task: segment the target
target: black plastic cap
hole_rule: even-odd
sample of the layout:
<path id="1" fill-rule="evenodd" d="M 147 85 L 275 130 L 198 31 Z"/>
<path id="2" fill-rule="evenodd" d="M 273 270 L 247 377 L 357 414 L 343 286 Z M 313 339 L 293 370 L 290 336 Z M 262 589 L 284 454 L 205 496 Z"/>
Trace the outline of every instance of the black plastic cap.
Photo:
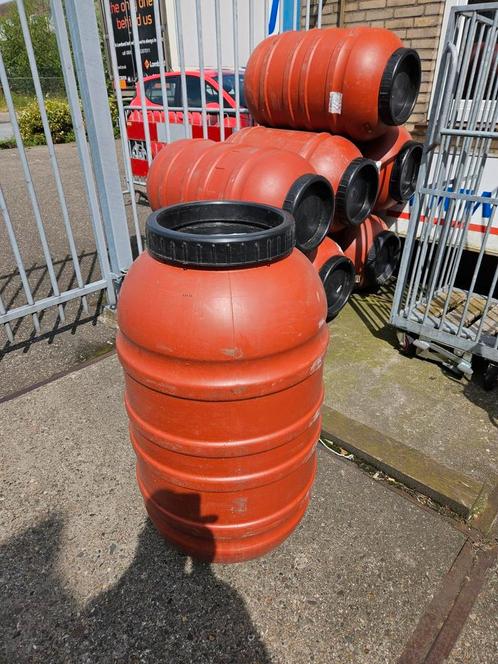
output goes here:
<path id="1" fill-rule="evenodd" d="M 400 125 L 406 122 L 410 116 L 417 100 L 421 81 L 421 64 L 419 55 L 414 49 L 404 48 L 399 48 L 390 57 L 384 70 L 380 86 L 378 104 L 379 116 L 384 123 L 391 126 Z"/>
<path id="2" fill-rule="evenodd" d="M 323 284 L 327 300 L 327 320 L 331 320 L 336 317 L 346 304 L 352 294 L 355 283 L 355 271 L 354 266 L 351 260 L 345 256 L 332 256 L 319 270 L 319 275 Z"/>
<path id="3" fill-rule="evenodd" d="M 293 184 L 288 192 L 283 205 L 283 209 L 291 213 L 295 220 L 296 244 L 297 248 L 304 252 L 310 251 L 316 248 L 327 234 L 333 217 L 335 205 L 334 193 L 330 184 L 325 178 L 316 174 L 306 174 L 299 177 Z"/>
<path id="4" fill-rule="evenodd" d="M 401 243 L 399 237 L 391 231 L 383 231 L 376 236 L 368 254 L 364 269 L 365 277 L 365 286 L 370 287 L 378 287 L 384 285 L 393 275 L 398 265 L 401 251 Z"/>
<path id="5" fill-rule="evenodd" d="M 185 267 L 230 268 L 268 264 L 289 255 L 295 245 L 294 220 L 288 212 L 262 204 L 232 201 L 197 201 L 158 209 L 148 217 L 146 225 L 147 250 L 152 257 L 160 261 Z"/>
<path id="6" fill-rule="evenodd" d="M 423 145 L 415 141 L 407 141 L 398 154 L 393 165 L 389 186 L 389 193 L 392 198 L 400 203 L 408 201 L 415 191 L 423 150 Z"/>
<path id="7" fill-rule="evenodd" d="M 346 169 L 342 176 L 337 190 L 336 201 L 336 219 L 347 226 L 357 226 L 362 223 L 371 212 L 376 201 L 379 185 L 379 176 L 376 163 L 369 159 L 360 157 L 353 160 Z"/>

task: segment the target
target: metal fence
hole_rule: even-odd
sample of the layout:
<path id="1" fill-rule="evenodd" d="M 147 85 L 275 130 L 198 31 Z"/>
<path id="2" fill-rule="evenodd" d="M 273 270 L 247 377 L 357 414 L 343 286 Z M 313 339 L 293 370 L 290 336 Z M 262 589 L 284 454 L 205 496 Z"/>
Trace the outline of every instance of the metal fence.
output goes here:
<path id="1" fill-rule="evenodd" d="M 109 108 L 95 12 L 93 2 L 73 0 L 51 0 L 51 17 L 63 71 L 65 90 L 70 109 L 78 155 L 77 160 L 78 173 L 66 173 L 60 164 L 60 156 L 54 145 L 30 32 L 30 19 L 21 0 L 17 0 L 16 5 L 46 145 L 42 152 L 32 153 L 27 150 L 22 138 L 9 78 L 2 55 L 0 41 L 0 81 L 17 149 L 15 156 L 4 154 L 0 178 L 0 209 L 4 224 L 0 229 L 2 271 L 0 275 L 0 322 L 9 341 L 13 344 L 19 320 L 31 316 L 35 333 L 40 334 L 43 314 L 49 308 L 57 308 L 60 321 L 65 321 L 65 303 L 78 299 L 84 312 L 88 310 L 88 296 L 104 290 L 111 305 L 116 302 L 115 283 L 132 262 L 132 255 Z M 98 267 L 85 274 L 82 264 L 88 254 L 94 254 Z M 74 190 L 73 178 L 84 193 L 77 201 L 78 210 L 71 207 Z M 89 220 L 88 233 L 82 236 L 79 226 L 85 214 Z M 44 166 L 37 182 L 32 173 L 41 159 Z M 18 169 L 21 177 L 17 179 L 8 171 Z M 24 258 L 28 255 L 32 257 L 31 265 Z M 47 190 L 51 187 L 52 193 L 47 201 Z"/>
<path id="2" fill-rule="evenodd" d="M 9 190 L 11 178 L 0 176 L 0 207 L 4 223 L 0 230 L 0 324 L 12 344 L 21 320 L 31 316 L 36 334 L 40 333 L 44 310 L 56 310 L 62 322 L 65 318 L 65 305 L 74 299 L 86 311 L 91 293 L 105 292 L 108 304 L 116 303 L 116 286 L 132 262 L 131 239 L 135 240 L 137 252 L 143 250 L 142 233 L 145 210 L 137 205 L 150 162 L 164 144 L 182 137 L 201 137 L 221 140 L 251 121 L 243 99 L 243 69 L 253 47 L 270 33 L 321 26 L 322 0 L 201 0 L 126 0 L 123 4 L 102 0 L 100 17 L 92 0 L 51 0 L 50 8 L 64 79 L 64 89 L 70 108 L 78 154 L 76 183 L 72 184 L 51 135 L 46 109 L 45 87 L 38 70 L 30 32 L 30 19 L 21 0 L 15 0 L 31 72 L 31 81 L 22 82 L 26 89 L 33 89 L 40 112 L 46 146 L 34 161 L 44 159 L 51 176 L 40 183 L 31 154 L 22 141 L 13 93 L 19 81 L 10 79 L 0 53 L 0 79 L 17 148 L 16 163 L 25 185 L 25 193 L 1 190 L 5 181 Z M 103 24 L 108 41 L 107 58 L 117 105 L 121 143 L 115 142 L 109 111 L 104 64 L 100 47 L 99 20 Z M 154 40 L 157 44 L 156 79 L 145 77 L 144 52 L 148 47 L 137 18 L 144 9 L 153 17 Z M 125 95 L 116 54 L 115 34 L 122 35 L 118 46 L 131 52 L 137 77 L 136 91 Z M 115 33 L 112 14 L 118 6 L 126 11 L 126 30 Z M 86 194 L 85 210 L 74 208 L 78 188 Z M 85 270 L 82 264 L 87 256 L 92 254 L 99 269 Z M 89 218 L 89 231 L 85 234 L 80 228 L 82 216 Z M 53 192 L 48 203 L 44 205 L 50 180 Z M 172 97 L 171 74 L 175 74 L 176 92 Z M 36 271 L 43 270 L 44 289 Z M 197 97 L 191 98 L 192 87 Z"/>
<path id="3" fill-rule="evenodd" d="M 413 346 L 419 354 L 429 356 L 435 354 L 460 371 L 470 375 L 472 354 L 476 354 L 498 363 L 498 258 L 486 256 L 486 249 L 491 233 L 498 203 L 498 188 L 488 196 L 478 196 L 484 166 L 493 141 L 498 140 L 498 3 L 486 3 L 452 8 L 445 41 L 446 45 L 436 85 L 425 147 L 393 304 L 391 322 L 406 334 L 404 342 Z M 481 205 L 485 212 L 481 245 L 470 270 L 464 255 L 473 212 Z"/>

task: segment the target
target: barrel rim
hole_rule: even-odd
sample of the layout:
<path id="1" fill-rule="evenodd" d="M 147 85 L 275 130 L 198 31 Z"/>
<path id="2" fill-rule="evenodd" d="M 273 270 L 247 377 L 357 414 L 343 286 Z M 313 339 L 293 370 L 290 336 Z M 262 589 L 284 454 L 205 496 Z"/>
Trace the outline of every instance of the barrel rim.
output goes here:
<path id="1" fill-rule="evenodd" d="M 295 246 L 295 226 L 293 218 L 287 211 L 263 204 L 230 200 L 194 201 L 173 205 L 156 210 L 147 218 L 146 227 L 147 251 L 155 260 L 185 267 L 224 268 L 246 267 L 270 263 L 288 256 Z"/>

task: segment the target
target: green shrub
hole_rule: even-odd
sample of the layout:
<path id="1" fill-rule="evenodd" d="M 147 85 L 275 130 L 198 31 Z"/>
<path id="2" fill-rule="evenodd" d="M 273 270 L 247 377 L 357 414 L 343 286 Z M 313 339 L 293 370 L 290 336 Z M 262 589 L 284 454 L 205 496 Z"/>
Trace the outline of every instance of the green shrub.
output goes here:
<path id="1" fill-rule="evenodd" d="M 109 108 L 115 137 L 119 138 L 120 133 L 119 130 L 119 112 L 116 97 L 113 93 L 109 93 Z"/>
<path id="2" fill-rule="evenodd" d="M 72 120 L 69 105 L 67 101 L 62 99 L 45 99 L 45 106 L 49 124 L 54 143 L 63 143 L 70 142 L 75 140 L 72 124 Z M 45 144 L 45 139 L 41 117 L 37 102 L 34 100 L 25 107 L 19 114 L 18 120 L 21 134 L 24 141 L 27 145 L 40 145 Z"/>

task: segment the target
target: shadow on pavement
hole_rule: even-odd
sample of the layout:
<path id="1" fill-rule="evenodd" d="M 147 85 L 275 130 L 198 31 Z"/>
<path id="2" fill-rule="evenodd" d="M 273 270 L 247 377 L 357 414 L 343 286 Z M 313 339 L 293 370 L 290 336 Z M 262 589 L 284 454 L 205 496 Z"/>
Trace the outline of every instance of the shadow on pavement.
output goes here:
<path id="1" fill-rule="evenodd" d="M 378 292 L 374 293 L 363 292 L 355 293 L 349 302 L 351 307 L 372 335 L 382 340 L 386 341 L 395 348 L 399 348 L 394 328 L 390 326 L 389 321 L 394 290 L 394 284 L 386 287 L 382 287 Z"/>
<path id="2" fill-rule="evenodd" d="M 24 353 L 28 352 L 33 343 L 44 341 L 52 344 L 57 336 L 65 333 L 76 334 L 78 327 L 87 324 L 95 326 L 105 303 L 104 290 L 86 296 L 87 311 L 80 298 L 64 304 L 64 322 L 60 317 L 58 307 L 52 306 L 37 313 L 41 331 L 36 333 L 31 315 L 14 320 L 11 325 L 14 336 L 14 343 L 6 341 L 0 349 L 0 361 L 10 352 L 20 350 Z M 14 270 L 0 276 L 0 294 L 7 310 L 26 305 L 26 296 L 18 271 Z M 34 301 L 50 296 L 53 292 L 47 266 L 34 263 L 25 271 L 30 285 Z M 67 254 L 64 258 L 53 262 L 57 282 L 61 292 L 78 286 L 72 258 Z M 83 283 L 88 284 L 100 277 L 97 252 L 84 252 L 79 255 Z"/>
<path id="3" fill-rule="evenodd" d="M 491 423 L 498 428 L 498 387 L 495 386 L 491 391 L 486 391 L 483 387 L 483 374 L 486 368 L 486 362 L 478 357 L 474 357 L 473 362 L 474 372 L 470 380 L 466 381 L 463 392 L 468 399 L 484 411 L 488 416 Z"/>
<path id="4" fill-rule="evenodd" d="M 0 550 L 2 562 L 2 605 L 0 618 L 2 637 L 3 661 L 30 662 L 135 662 L 257 664 L 270 663 L 269 656 L 240 596 L 233 588 L 216 577 L 210 564 L 190 561 L 184 554 L 174 551 L 162 538 L 148 520 L 139 537 L 134 560 L 116 584 L 82 606 L 75 600 L 67 583 L 58 571 L 57 561 L 64 523 L 59 516 L 53 516 L 8 541 Z M 78 575 L 78 562 L 76 558 L 69 575 Z"/>

